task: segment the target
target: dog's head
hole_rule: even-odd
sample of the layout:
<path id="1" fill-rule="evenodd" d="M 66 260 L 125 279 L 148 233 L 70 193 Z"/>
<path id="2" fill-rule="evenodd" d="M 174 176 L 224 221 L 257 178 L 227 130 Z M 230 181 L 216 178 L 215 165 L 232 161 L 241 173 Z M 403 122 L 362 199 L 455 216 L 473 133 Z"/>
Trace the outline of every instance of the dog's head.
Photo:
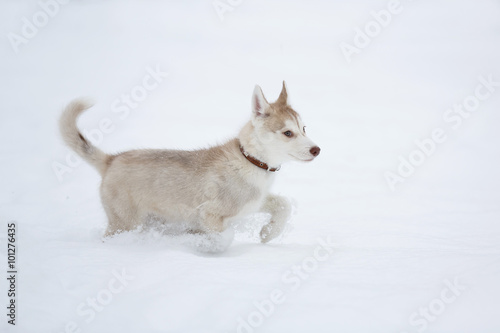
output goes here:
<path id="1" fill-rule="evenodd" d="M 282 161 L 294 160 L 303 161 L 311 161 L 320 154 L 320 148 L 306 136 L 306 127 L 302 121 L 299 114 L 288 104 L 288 96 L 285 82 L 283 82 L 283 87 L 279 98 L 273 103 L 268 103 L 260 87 L 256 86 L 253 93 L 252 100 L 252 123 L 255 129 L 255 133 L 259 141 L 266 146 L 267 150 L 276 158 Z"/>

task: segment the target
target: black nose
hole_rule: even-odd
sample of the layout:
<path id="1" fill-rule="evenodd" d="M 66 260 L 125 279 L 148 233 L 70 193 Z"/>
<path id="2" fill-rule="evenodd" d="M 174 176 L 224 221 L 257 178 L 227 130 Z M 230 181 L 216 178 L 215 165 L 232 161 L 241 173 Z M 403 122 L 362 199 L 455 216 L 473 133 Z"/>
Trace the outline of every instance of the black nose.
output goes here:
<path id="1" fill-rule="evenodd" d="M 310 149 L 310 153 L 315 157 L 319 155 L 321 149 L 318 146 L 314 146 L 316 147 L 313 147 Z"/>

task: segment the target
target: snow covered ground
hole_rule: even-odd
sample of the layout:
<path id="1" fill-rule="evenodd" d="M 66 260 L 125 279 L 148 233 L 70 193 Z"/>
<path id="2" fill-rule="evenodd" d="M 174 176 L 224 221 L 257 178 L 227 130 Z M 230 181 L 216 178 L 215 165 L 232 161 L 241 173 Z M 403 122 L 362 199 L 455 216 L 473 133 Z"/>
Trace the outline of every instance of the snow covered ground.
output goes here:
<path id="1" fill-rule="evenodd" d="M 56 5 L 55 0 L 27 1 L 0 1 L 1 96 L 0 149 L 0 246 L 2 330 L 26 333 L 37 332 L 396 332 L 500 332 L 500 153 L 500 19 L 500 2 L 491 0 L 383 1 L 263 1 L 70 1 Z M 276 99 L 285 78 L 293 105 L 302 115 L 312 139 L 323 148 L 320 157 L 312 163 L 284 165 L 272 190 L 295 200 L 295 213 L 285 236 L 267 245 L 259 244 L 257 233 L 263 217 L 255 216 L 239 226 L 235 241 L 226 253 L 206 256 L 195 251 L 187 237 L 173 237 L 154 230 L 124 234 L 104 243 L 100 240 L 107 221 L 98 196 L 99 176 L 91 167 L 74 159 L 59 137 L 57 122 L 63 106 L 75 97 L 89 96 L 97 103 L 79 122 L 107 153 L 146 147 L 191 149 L 221 142 L 235 135 L 249 116 L 252 87 L 259 83 L 270 100 Z M 8 298 L 7 224 L 16 222 L 16 326 L 8 324 Z"/>

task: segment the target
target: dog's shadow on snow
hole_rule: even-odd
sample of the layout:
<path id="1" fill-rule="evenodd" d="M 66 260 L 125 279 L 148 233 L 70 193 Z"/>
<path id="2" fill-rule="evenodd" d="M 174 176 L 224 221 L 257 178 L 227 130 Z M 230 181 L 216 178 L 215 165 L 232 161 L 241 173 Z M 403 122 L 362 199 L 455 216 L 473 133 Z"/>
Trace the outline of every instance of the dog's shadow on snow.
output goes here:
<path id="1" fill-rule="evenodd" d="M 135 248 L 140 247 L 143 249 L 155 251 L 163 251 L 168 250 L 189 253 L 201 257 L 213 258 L 218 257 L 237 257 L 248 253 L 267 249 L 278 248 L 283 245 L 278 242 L 269 244 L 262 244 L 258 238 L 242 240 L 223 240 L 221 243 L 219 239 L 215 240 L 206 235 L 188 234 L 175 235 L 167 234 L 160 234 L 154 231 L 130 231 L 121 233 L 111 237 L 100 238 L 104 244 L 113 246 L 130 248 L 131 245 Z"/>
<path id="2" fill-rule="evenodd" d="M 268 222 L 264 219 L 254 220 L 250 228 L 248 223 L 237 224 L 223 233 L 215 235 L 188 233 L 177 230 L 172 231 L 171 229 L 157 226 L 142 228 L 136 230 L 119 233 L 113 236 L 107 237 L 101 237 L 102 242 L 107 245 L 122 247 L 136 246 L 144 249 L 164 251 L 166 250 L 177 251 L 188 253 L 201 257 L 213 258 L 222 257 L 238 257 L 247 253 L 264 251 L 268 251 L 274 248 L 284 250 L 283 245 L 281 242 L 285 234 L 289 232 L 291 228 L 286 228 L 284 233 L 271 243 L 263 244 L 260 241 L 259 232 L 263 225 Z"/>

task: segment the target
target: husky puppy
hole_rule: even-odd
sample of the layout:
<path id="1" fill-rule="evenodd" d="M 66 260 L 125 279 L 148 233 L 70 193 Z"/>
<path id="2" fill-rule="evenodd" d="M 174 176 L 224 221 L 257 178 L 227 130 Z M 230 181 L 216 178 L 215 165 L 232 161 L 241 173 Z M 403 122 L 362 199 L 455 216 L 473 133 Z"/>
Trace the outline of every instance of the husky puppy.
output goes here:
<path id="1" fill-rule="evenodd" d="M 306 136 L 305 127 L 299 115 L 289 104 L 285 81 L 279 98 L 273 103 L 268 103 L 259 85 L 254 88 L 251 105 L 252 111 L 250 121 L 242 128 L 237 137 L 221 145 L 205 149 L 191 151 L 146 149 L 128 151 L 117 154 L 105 154 L 81 134 L 77 126 L 77 117 L 91 105 L 82 100 L 75 100 L 66 107 L 60 119 L 60 130 L 65 142 L 85 160 L 96 168 L 102 176 L 100 191 L 101 199 L 109 221 L 105 236 L 110 236 L 119 232 L 132 230 L 140 226 L 152 217 L 165 221 L 185 224 L 190 232 L 217 235 L 228 229 L 232 220 L 257 212 L 265 212 L 271 215 L 270 222 L 263 227 L 260 233 L 261 242 L 267 243 L 280 234 L 289 218 L 291 209 L 287 199 L 269 193 L 269 189 L 281 164 L 290 160 L 311 161 L 320 154 L 320 148 Z"/>

